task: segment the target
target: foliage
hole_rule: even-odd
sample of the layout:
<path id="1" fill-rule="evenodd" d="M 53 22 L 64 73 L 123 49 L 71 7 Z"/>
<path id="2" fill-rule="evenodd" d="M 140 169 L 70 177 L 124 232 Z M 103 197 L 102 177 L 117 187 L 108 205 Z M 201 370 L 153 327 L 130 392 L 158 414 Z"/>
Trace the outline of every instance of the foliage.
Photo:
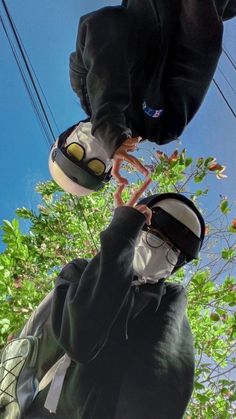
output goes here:
<path id="1" fill-rule="evenodd" d="M 80 199 L 64 193 L 51 181 L 37 185 L 37 190 L 43 198 L 37 212 L 26 208 L 16 209 L 17 218 L 11 221 L 4 220 L 2 226 L 3 240 L 7 247 L 0 257 L 0 345 L 21 328 L 32 311 L 53 286 L 55 278 L 62 266 L 72 259 L 78 257 L 91 258 L 99 247 L 99 234 L 109 223 L 113 209 L 113 194 L 115 186 L 111 184 L 102 191 Z M 204 216 L 207 221 L 206 238 L 200 259 L 194 262 L 190 266 L 175 273 L 174 280 L 185 283 L 188 292 L 189 302 L 188 313 L 195 338 L 196 362 L 195 390 L 186 415 L 188 419 L 212 418 L 217 419 L 233 418 L 236 414 L 235 399 L 235 383 L 230 374 L 235 365 L 236 316 L 235 312 L 236 298 L 236 284 L 233 275 L 233 266 L 236 256 L 235 238 L 236 228 L 236 219 L 231 216 L 231 206 L 225 196 L 208 215 L 205 210 Z M 219 180 L 223 180 L 225 167 L 217 163 L 213 157 L 198 159 L 194 161 L 183 152 L 174 151 L 170 157 L 159 151 L 152 155 L 149 166 L 152 171 L 153 184 L 148 193 L 174 191 L 187 193 L 202 208 L 209 190 L 207 183 L 209 176 L 214 176 Z M 27 221 L 29 232 L 23 233 L 20 224 L 22 220 Z M 130 192 L 137 184 L 129 187 L 124 193 L 124 200 L 128 198 Z"/>

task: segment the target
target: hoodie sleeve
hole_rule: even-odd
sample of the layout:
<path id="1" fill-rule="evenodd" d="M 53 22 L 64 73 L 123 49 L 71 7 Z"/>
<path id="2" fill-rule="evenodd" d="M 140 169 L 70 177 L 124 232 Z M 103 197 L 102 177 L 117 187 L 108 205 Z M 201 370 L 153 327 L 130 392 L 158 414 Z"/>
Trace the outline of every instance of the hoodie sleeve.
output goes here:
<path id="1" fill-rule="evenodd" d="M 191 120 L 200 107 L 212 80 L 222 49 L 223 24 L 217 8 L 217 1 L 207 0 L 191 0 L 181 2 L 180 18 L 168 57 L 163 80 L 163 87 L 164 109 L 161 129 L 160 140 L 161 145 L 179 137 L 186 126 Z"/>
<path id="2" fill-rule="evenodd" d="M 127 127 L 126 120 L 124 113 L 130 102 L 130 82 L 129 65 L 131 57 L 128 51 L 132 50 L 131 23 L 126 9 L 122 7 L 106 7 L 82 17 L 80 21 L 76 45 L 76 52 L 72 53 L 70 57 L 70 76 L 72 88 L 80 98 L 82 107 L 91 118 L 93 126 L 92 134 L 100 141 L 111 158 L 116 149 L 121 145 L 123 141 L 131 136 L 131 130 Z"/>
<path id="3" fill-rule="evenodd" d="M 145 216 L 135 209 L 130 207 L 120 207 L 115 210 L 113 219 L 109 227 L 100 234 L 101 248 L 100 253 L 96 255 L 86 267 L 80 278 L 73 274 L 70 265 L 64 268 L 57 281 L 54 296 L 52 310 L 52 326 L 54 334 L 58 342 L 69 356 L 77 362 L 86 362 L 96 357 L 106 342 L 110 331 L 120 311 L 127 300 L 133 277 L 133 264 L 134 246 L 138 233 L 145 223 Z"/>
<path id="4" fill-rule="evenodd" d="M 222 17 L 223 21 L 231 19 L 235 17 L 236 15 L 236 0 L 224 0 L 223 3 Z M 219 2 L 219 0 L 216 1 Z"/>

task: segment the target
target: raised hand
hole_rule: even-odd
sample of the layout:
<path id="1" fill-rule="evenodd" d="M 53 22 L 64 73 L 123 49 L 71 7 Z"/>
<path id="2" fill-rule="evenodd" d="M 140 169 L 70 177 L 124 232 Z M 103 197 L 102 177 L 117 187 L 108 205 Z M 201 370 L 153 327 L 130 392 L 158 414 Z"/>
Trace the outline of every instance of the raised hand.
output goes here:
<path id="1" fill-rule="evenodd" d="M 113 166 L 111 174 L 116 179 L 119 184 L 128 184 L 128 183 L 127 179 L 121 176 L 119 172 L 121 167 L 122 162 L 125 161 L 129 163 L 135 168 L 139 171 L 145 176 L 147 176 L 149 172 L 141 163 L 137 158 L 127 153 L 133 151 L 136 149 L 137 145 L 141 139 L 141 137 L 136 137 L 134 138 L 129 138 L 125 141 L 123 143 L 116 151 L 114 154 L 113 159 Z"/>
<path id="2" fill-rule="evenodd" d="M 149 208 L 145 205 L 136 205 L 137 202 L 143 193 L 147 188 L 152 181 L 152 179 L 151 178 L 147 178 L 141 186 L 135 191 L 134 192 L 126 204 L 124 202 L 121 195 L 126 185 L 124 183 L 119 185 L 117 189 L 114 194 L 114 198 L 115 206 L 117 207 L 124 206 L 128 206 L 132 207 L 136 209 L 145 215 L 146 219 L 146 223 L 149 225 L 151 224 L 152 212 L 150 208 Z"/>

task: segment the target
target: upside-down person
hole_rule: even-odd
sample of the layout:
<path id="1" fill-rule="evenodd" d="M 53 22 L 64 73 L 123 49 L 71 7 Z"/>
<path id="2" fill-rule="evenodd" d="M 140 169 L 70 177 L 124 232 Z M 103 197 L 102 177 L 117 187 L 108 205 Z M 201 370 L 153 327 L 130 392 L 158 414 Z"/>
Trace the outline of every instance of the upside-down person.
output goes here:
<path id="1" fill-rule="evenodd" d="M 184 196 L 176 193 L 168 193 L 150 196 L 136 203 L 138 197 L 148 184 L 148 179 L 141 188 L 125 206 L 120 195 L 124 185 L 120 186 L 116 193 L 117 207 L 110 225 L 100 236 L 100 252 L 90 261 L 76 259 L 64 267 L 57 280 L 52 307 L 52 326 L 54 338 L 72 360 L 65 376 L 61 394 L 51 394 L 49 399 L 53 402 L 55 419 L 182 419 L 193 390 L 194 368 L 194 358 L 192 334 L 186 315 L 186 292 L 182 285 L 165 281 L 176 270 L 193 259 L 197 258 L 203 242 L 205 229 L 203 219 L 193 202 Z M 50 403 L 46 405 L 45 400 L 48 389 L 44 390 L 36 398 L 25 419 L 42 418 L 47 419 L 51 418 Z M 54 400 L 59 400 L 57 407 Z"/>
<path id="2" fill-rule="evenodd" d="M 141 138 L 162 145 L 178 138 L 200 107 L 214 74 L 222 49 L 223 21 L 236 15 L 236 0 L 123 0 L 122 6 L 106 7 L 83 16 L 80 21 L 75 51 L 70 55 L 70 76 L 72 88 L 80 98 L 81 105 L 88 117 L 88 121 L 78 125 L 70 138 L 73 128 L 66 131 L 56 143 L 50 156 L 50 170 L 55 181 L 66 190 L 79 195 L 87 194 L 102 187 L 110 179 L 111 159 L 113 159 L 112 175 L 121 183 L 128 182 L 118 173 L 123 160 L 127 161 L 146 176 L 148 172 L 138 159 L 128 153 L 136 147 Z M 86 127 L 88 147 L 85 143 L 83 133 Z M 97 157 L 101 162 L 87 163 Z M 69 146 L 73 142 L 80 145 Z"/>

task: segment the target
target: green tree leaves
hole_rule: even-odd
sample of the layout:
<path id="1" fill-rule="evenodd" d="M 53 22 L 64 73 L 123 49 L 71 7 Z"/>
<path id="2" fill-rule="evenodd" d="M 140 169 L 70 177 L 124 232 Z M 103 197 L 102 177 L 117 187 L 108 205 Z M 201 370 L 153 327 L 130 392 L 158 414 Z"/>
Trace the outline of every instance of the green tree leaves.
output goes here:
<path id="1" fill-rule="evenodd" d="M 223 214 L 227 214 L 232 210 L 229 207 L 229 203 L 227 199 L 226 199 L 222 200 L 222 201 L 220 205 L 220 209 Z"/>

